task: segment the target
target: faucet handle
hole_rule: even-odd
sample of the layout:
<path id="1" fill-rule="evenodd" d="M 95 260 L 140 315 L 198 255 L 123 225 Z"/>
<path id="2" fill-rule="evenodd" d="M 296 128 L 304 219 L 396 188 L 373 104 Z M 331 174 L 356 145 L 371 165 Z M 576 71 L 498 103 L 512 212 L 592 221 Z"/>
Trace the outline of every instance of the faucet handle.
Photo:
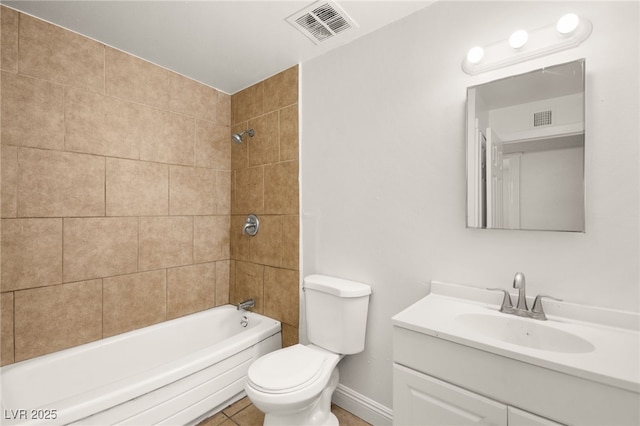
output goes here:
<path id="1" fill-rule="evenodd" d="M 257 233 L 260 226 L 260 221 L 257 216 L 253 214 L 249 214 L 246 219 L 242 229 L 242 233 L 254 237 Z"/>
<path id="2" fill-rule="evenodd" d="M 548 295 L 542 294 L 538 294 L 535 299 L 533 306 L 531 310 L 533 317 L 537 319 L 546 320 L 546 315 L 543 309 L 542 300 L 544 298 L 546 298 L 557 301 L 562 301 L 562 299 L 556 298 Z"/>
<path id="3" fill-rule="evenodd" d="M 500 291 L 504 293 L 502 304 L 499 312 L 503 312 L 507 309 L 511 309 L 514 307 L 513 306 L 510 295 L 508 291 L 500 288 L 487 288 L 487 290 L 492 291 Z"/>
<path id="4" fill-rule="evenodd" d="M 532 309 L 530 310 L 535 313 L 544 313 L 542 303 L 542 298 L 546 298 L 557 301 L 562 301 L 562 299 L 556 298 L 549 295 L 541 294 L 540 294 L 536 296 Z"/>

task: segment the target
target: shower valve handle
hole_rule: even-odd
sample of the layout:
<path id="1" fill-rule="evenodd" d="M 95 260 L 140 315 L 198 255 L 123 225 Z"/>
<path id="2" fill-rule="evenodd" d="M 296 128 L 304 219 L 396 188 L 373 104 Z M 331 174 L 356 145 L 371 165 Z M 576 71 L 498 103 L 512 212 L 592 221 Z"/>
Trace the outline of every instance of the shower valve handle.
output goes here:
<path id="1" fill-rule="evenodd" d="M 259 230 L 260 222 L 257 216 L 253 214 L 247 215 L 247 217 L 242 229 L 243 234 L 251 236 L 255 236 Z"/>

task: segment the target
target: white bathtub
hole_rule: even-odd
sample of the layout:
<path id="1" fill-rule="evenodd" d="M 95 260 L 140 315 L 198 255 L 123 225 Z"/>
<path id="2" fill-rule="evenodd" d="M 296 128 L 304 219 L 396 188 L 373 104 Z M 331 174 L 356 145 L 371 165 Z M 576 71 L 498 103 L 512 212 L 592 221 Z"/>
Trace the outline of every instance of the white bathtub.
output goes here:
<path id="1" fill-rule="evenodd" d="M 255 358 L 281 347 L 281 323 L 275 320 L 255 313 L 238 311 L 235 306 L 226 305 L 109 338 L 10 365 L 0 368 L 1 389 L 0 398 L 2 409 L 0 425 L 23 424 L 143 425 L 160 424 L 183 425 L 196 423 L 207 415 L 215 412 L 242 396 L 247 369 Z M 240 322 L 246 314 L 248 324 L 245 328 Z"/>

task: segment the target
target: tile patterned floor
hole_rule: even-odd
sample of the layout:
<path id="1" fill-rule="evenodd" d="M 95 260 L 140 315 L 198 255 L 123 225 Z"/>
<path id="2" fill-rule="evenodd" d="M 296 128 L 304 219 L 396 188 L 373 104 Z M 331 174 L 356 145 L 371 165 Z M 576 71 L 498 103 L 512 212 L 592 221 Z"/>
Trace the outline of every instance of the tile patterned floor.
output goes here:
<path id="1" fill-rule="evenodd" d="M 200 423 L 198 426 L 262 426 L 264 418 L 264 414 L 253 405 L 247 397 L 245 397 L 218 413 Z M 337 416 L 340 426 L 372 426 L 366 422 L 345 410 L 333 404 L 332 405 L 332 412 Z"/>

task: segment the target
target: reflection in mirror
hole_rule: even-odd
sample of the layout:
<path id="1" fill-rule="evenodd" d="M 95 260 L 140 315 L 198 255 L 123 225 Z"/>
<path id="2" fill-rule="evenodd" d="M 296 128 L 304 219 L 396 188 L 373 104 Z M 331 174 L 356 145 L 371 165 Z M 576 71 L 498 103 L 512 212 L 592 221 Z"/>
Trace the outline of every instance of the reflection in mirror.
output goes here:
<path id="1" fill-rule="evenodd" d="M 475 228 L 550 230 L 584 232 L 584 87 L 585 63 L 583 59 L 569 63 L 550 67 L 468 88 L 467 93 L 467 226 Z"/>

